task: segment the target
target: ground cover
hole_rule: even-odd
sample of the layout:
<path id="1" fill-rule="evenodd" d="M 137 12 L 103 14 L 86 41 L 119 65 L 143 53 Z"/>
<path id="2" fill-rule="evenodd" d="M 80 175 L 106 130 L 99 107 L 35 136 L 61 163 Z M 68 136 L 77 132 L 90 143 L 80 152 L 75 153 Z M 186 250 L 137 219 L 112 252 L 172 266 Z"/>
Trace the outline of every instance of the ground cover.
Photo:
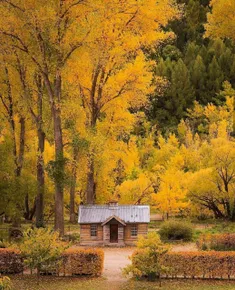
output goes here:
<path id="1" fill-rule="evenodd" d="M 133 281 L 135 280 L 125 281 L 113 281 L 111 284 L 110 281 L 103 278 L 93 278 L 65 277 L 41 277 L 37 280 L 36 276 L 20 275 L 15 276 L 11 277 L 13 285 L 13 290 L 82 290 L 126 290 L 168 290 L 172 289 L 177 290 L 235 290 L 235 281 L 214 281 L 192 280 L 162 280 L 162 287 L 160 287 L 159 282 Z"/>

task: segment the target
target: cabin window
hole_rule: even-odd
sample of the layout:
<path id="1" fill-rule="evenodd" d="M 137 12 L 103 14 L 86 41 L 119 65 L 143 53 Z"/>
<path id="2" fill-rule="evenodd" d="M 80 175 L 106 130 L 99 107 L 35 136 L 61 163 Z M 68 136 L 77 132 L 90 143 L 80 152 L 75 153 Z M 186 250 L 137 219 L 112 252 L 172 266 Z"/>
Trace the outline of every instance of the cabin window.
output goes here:
<path id="1" fill-rule="evenodd" d="M 138 229 L 137 225 L 133 224 L 135 225 L 131 225 L 131 235 L 132 237 L 136 237 L 138 233 Z"/>
<path id="2" fill-rule="evenodd" d="M 97 225 L 91 225 L 90 228 L 90 233 L 91 237 L 96 237 L 97 235 Z"/>

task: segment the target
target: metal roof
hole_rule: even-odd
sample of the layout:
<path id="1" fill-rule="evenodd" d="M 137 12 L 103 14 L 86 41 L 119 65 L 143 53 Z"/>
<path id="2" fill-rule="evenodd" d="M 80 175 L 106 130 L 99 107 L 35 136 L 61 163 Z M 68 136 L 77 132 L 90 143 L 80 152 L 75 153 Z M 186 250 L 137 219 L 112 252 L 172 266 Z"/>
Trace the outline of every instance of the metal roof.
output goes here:
<path id="1" fill-rule="evenodd" d="M 88 205 L 86 206 L 82 204 L 79 208 L 78 223 L 102 223 L 112 216 L 116 216 L 122 220 L 126 223 L 150 223 L 150 207 L 147 205 Z"/>

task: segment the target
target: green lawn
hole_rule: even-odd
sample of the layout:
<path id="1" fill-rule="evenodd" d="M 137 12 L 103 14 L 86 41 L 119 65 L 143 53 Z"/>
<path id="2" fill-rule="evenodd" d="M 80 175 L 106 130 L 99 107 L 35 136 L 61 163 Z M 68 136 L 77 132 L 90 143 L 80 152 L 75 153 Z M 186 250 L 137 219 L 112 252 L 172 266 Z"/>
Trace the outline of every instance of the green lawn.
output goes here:
<path id="1" fill-rule="evenodd" d="M 231 233 L 235 233 L 235 222 L 217 221 L 213 223 L 208 222 L 208 223 L 200 223 L 193 224 L 195 228 L 194 240 L 196 241 L 202 233 L 203 234 L 208 234 Z"/>
<path id="2" fill-rule="evenodd" d="M 235 281 L 213 281 L 191 280 L 163 280 L 161 288 L 158 282 L 149 282 L 137 281 L 131 280 L 127 282 L 123 281 L 108 281 L 101 278 L 85 279 L 87 278 L 55 277 L 40 277 L 39 282 L 36 277 L 18 275 L 16 276 L 11 276 L 12 281 L 14 290 L 107 290 L 152 290 L 156 289 L 163 290 L 229 290 L 235 289 Z"/>

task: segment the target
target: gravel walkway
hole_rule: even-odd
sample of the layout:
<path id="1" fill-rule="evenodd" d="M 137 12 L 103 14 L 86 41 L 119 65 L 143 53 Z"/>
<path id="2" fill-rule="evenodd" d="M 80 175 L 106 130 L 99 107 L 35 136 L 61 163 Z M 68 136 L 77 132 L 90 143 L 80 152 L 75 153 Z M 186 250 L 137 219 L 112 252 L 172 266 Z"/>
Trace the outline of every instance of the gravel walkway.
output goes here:
<path id="1" fill-rule="evenodd" d="M 130 264 L 130 260 L 128 258 L 133 252 L 136 248 L 103 248 L 104 252 L 104 267 L 103 276 L 107 279 L 111 281 L 125 281 L 126 279 L 122 274 L 122 270 L 120 270 L 129 264 Z"/>

